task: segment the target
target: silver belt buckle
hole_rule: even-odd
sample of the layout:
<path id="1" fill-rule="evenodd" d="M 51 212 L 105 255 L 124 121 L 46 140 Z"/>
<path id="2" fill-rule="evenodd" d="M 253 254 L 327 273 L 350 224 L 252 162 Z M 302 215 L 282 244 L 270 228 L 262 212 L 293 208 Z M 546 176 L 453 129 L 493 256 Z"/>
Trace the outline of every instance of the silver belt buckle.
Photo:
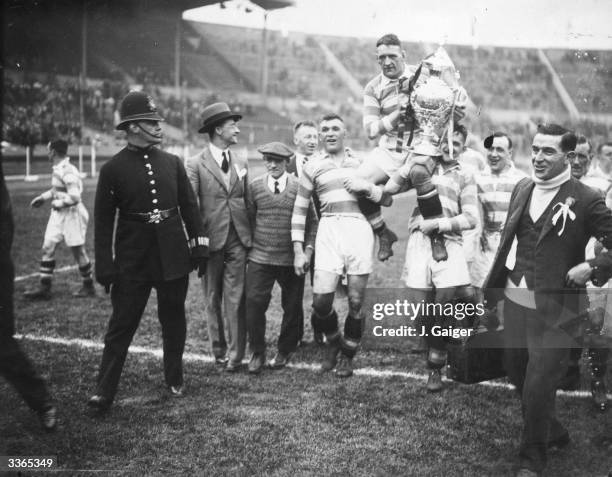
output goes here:
<path id="1" fill-rule="evenodd" d="M 148 223 L 157 223 L 161 221 L 161 212 L 150 212 L 149 214 L 149 218 L 147 222 Z"/>

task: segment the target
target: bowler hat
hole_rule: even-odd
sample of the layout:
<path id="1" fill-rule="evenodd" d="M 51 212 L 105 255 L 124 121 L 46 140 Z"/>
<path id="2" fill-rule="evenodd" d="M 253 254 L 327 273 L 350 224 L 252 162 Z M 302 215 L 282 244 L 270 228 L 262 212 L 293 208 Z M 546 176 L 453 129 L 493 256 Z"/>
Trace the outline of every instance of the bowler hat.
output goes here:
<path id="1" fill-rule="evenodd" d="M 118 130 L 124 130 L 127 124 L 132 121 L 146 120 L 161 121 L 165 120 L 158 114 L 157 109 L 152 97 L 143 92 L 137 91 L 130 91 L 123 99 L 119 109 L 120 121 L 115 128 Z"/>
<path id="2" fill-rule="evenodd" d="M 293 155 L 293 151 L 288 147 L 284 144 L 280 142 L 271 142 L 264 145 L 260 146 L 257 150 L 267 158 L 274 160 L 289 160 Z"/>
<path id="3" fill-rule="evenodd" d="M 227 104 L 223 102 L 214 103 L 205 107 L 202 113 L 202 127 L 197 131 L 200 133 L 206 133 L 223 121 L 227 119 L 233 119 L 236 121 L 242 119 L 242 115 L 232 112 Z"/>

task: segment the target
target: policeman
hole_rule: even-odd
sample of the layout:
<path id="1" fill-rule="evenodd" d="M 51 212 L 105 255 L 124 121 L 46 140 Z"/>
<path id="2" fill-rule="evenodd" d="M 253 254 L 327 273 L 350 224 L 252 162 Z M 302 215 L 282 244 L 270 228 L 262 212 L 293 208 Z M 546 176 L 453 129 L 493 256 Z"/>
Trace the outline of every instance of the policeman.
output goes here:
<path id="1" fill-rule="evenodd" d="M 158 300 L 158 315 L 162 330 L 165 380 L 171 396 L 181 396 L 183 392 L 182 358 L 186 335 L 185 303 L 189 272 L 197 267 L 204 271 L 208 254 L 208 239 L 204 237 L 204 226 L 199 215 L 196 199 L 187 177 L 182 161 L 176 156 L 167 153 L 155 147 L 162 142 L 161 118 L 151 97 L 141 92 L 129 92 L 120 105 L 120 121 L 116 128 L 126 132 L 128 145 L 101 167 L 95 201 L 95 238 L 96 280 L 111 292 L 112 313 L 105 338 L 105 345 L 99 371 L 96 392 L 88 401 L 89 406 L 100 412 L 108 410 L 113 401 L 129 346 L 145 308 L 152 288 L 156 288 Z M 115 227 L 115 216 L 118 211 L 118 219 Z"/>

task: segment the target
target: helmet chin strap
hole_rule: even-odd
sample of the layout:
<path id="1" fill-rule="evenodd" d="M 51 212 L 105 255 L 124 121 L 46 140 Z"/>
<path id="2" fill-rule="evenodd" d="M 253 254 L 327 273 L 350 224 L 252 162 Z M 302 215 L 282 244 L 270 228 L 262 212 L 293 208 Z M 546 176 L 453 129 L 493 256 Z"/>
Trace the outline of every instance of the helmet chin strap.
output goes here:
<path id="1" fill-rule="evenodd" d="M 142 127 L 139 123 L 140 122 L 135 122 L 136 126 L 146 135 L 150 137 L 155 139 L 157 141 L 161 141 L 161 138 L 152 134 Z"/>

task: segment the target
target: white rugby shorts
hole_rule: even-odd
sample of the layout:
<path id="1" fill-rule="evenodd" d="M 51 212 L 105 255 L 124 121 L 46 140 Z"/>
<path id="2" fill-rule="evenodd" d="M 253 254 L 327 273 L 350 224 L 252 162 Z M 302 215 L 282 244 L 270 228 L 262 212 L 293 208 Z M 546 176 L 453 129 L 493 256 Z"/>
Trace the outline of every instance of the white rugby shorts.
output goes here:
<path id="1" fill-rule="evenodd" d="M 49 219 L 45 233 L 44 239 L 45 243 L 49 242 L 58 243 L 65 242 L 67 246 L 72 247 L 84 245 L 85 241 L 89 215 L 84 205 L 81 203 L 61 210 L 52 210 Z"/>
<path id="2" fill-rule="evenodd" d="M 321 217 L 317 232 L 315 246 L 315 270 L 320 270 L 337 274 L 360 275 L 372 273 L 373 264 L 374 235 L 370 224 L 362 217 L 356 217 L 336 215 Z"/>
<path id="3" fill-rule="evenodd" d="M 461 286 L 470 284 L 470 276 L 465 258 L 462 244 L 455 241 L 445 240 L 446 249 L 448 254 L 448 260 L 437 262 L 432 258 L 432 252 L 430 238 L 416 229 L 409 237 L 407 244 L 405 263 L 402 275 L 402 279 L 408 288 L 447 288 Z"/>

